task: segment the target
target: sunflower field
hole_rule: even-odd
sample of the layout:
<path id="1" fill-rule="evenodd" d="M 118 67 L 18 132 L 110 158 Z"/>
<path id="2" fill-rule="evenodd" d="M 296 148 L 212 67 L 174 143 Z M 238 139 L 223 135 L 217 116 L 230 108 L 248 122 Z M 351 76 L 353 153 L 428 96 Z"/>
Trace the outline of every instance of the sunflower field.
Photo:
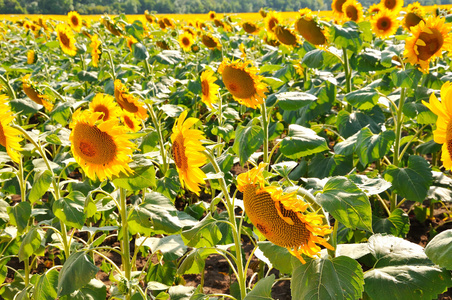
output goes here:
<path id="1" fill-rule="evenodd" d="M 450 172 L 452 165 L 452 15 L 443 7 L 426 8 L 415 2 L 403 8 L 403 0 L 386 0 L 365 9 L 355 0 L 333 0 L 331 13 L 318 14 L 305 8 L 289 16 L 264 8 L 255 18 L 211 12 L 202 19 L 187 16 L 177 19 L 148 13 L 131 19 L 124 15 L 93 18 L 73 11 L 59 19 L 43 16 L 4 18 L 0 22 L 0 183 L 0 298 L 6 300 L 139 299 L 224 299 L 251 300 L 274 299 L 403 299 L 450 299 L 452 283 L 452 179 Z"/>

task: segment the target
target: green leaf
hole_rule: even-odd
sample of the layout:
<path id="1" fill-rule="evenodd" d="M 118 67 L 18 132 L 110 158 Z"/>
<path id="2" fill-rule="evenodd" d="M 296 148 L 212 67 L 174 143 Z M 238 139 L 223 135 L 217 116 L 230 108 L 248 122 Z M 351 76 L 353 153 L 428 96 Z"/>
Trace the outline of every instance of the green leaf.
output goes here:
<path id="1" fill-rule="evenodd" d="M 395 72 L 391 72 L 391 77 L 393 82 L 395 86 L 399 87 L 412 88 L 416 88 L 423 73 L 416 68 L 408 68 L 406 69 L 402 69 Z"/>
<path id="2" fill-rule="evenodd" d="M 345 95 L 345 100 L 353 106 L 359 109 L 363 110 L 367 110 L 373 108 L 378 102 L 379 96 L 377 92 L 374 88 L 366 87 L 352 92 L 351 92 Z"/>
<path id="3" fill-rule="evenodd" d="M 94 278 L 89 282 L 89 283 L 85 285 L 79 290 L 69 295 L 63 296 L 58 299 L 62 300 L 86 300 L 103 299 L 107 299 L 107 291 L 106 287 L 101 281 Z"/>
<path id="4" fill-rule="evenodd" d="M 432 262 L 440 266 L 449 270 L 452 270 L 452 229 L 448 229 L 438 234 L 429 242 L 425 248 L 425 252 L 428 257 L 432 260 Z"/>
<path id="5" fill-rule="evenodd" d="M 257 283 L 249 293 L 245 296 L 244 300 L 261 300 L 268 299 L 272 300 L 273 299 L 271 296 L 272 286 L 275 281 L 275 275 L 273 274 L 260 280 Z"/>
<path id="6" fill-rule="evenodd" d="M 145 60 L 149 58 L 149 54 L 146 47 L 142 44 L 138 42 L 132 45 L 133 53 L 134 58 L 135 58 L 138 60 Z"/>
<path id="7" fill-rule="evenodd" d="M 355 183 L 358 187 L 359 188 L 369 196 L 379 194 L 385 191 L 391 187 L 391 183 L 383 179 L 379 178 L 370 178 L 365 175 L 354 174 L 347 176 L 347 177 Z"/>
<path id="8" fill-rule="evenodd" d="M 286 92 L 282 93 L 276 94 L 276 96 L 279 102 L 278 103 L 280 107 L 281 108 L 285 110 L 297 110 L 305 106 L 309 105 L 313 102 L 317 100 L 317 97 L 311 94 L 303 92 Z"/>
<path id="9" fill-rule="evenodd" d="M 32 227 L 27 233 L 23 239 L 19 249 L 18 256 L 20 261 L 23 261 L 28 258 L 35 253 L 35 251 L 39 249 L 41 245 L 41 236 L 38 230 L 39 227 Z"/>
<path id="10" fill-rule="evenodd" d="M 367 114 L 360 112 L 356 112 L 350 113 L 342 109 L 338 114 L 336 124 L 339 130 L 340 135 L 346 138 L 352 137 L 355 133 L 359 132 L 362 128 L 369 127 L 373 133 L 377 133 L 381 131 L 379 126 L 376 122 L 373 117 Z"/>
<path id="11" fill-rule="evenodd" d="M 156 187 L 156 181 L 155 168 L 153 166 L 141 168 L 134 169 L 134 173 L 126 177 L 118 178 L 114 179 L 113 182 L 116 186 L 121 187 L 129 191 L 136 191 L 141 190 L 145 188 L 152 187 Z"/>
<path id="12" fill-rule="evenodd" d="M 233 149 L 235 153 L 239 155 L 241 165 L 244 165 L 253 153 L 262 146 L 264 138 L 263 127 L 251 124 L 245 127 L 238 125 L 236 133 L 236 138 L 234 142 Z"/>
<path id="13" fill-rule="evenodd" d="M 392 144 L 395 139 L 395 133 L 392 131 L 385 131 L 375 136 L 368 127 L 362 129 L 358 135 L 356 145 L 355 152 L 357 153 L 361 163 L 365 166 L 370 163 L 382 158 L 390 151 Z"/>
<path id="14" fill-rule="evenodd" d="M 391 215 L 387 218 L 381 218 L 377 216 L 373 215 L 373 233 L 385 233 L 393 235 L 399 237 L 404 238 L 408 232 L 410 228 L 410 224 L 408 215 L 401 209 L 399 208 L 391 212 Z"/>
<path id="15" fill-rule="evenodd" d="M 8 214 L 8 207 L 10 207 L 8 203 L 2 199 L 0 199 L 0 219 L 4 221 L 4 222 L 8 222 L 10 218 Z M 2 224 L 0 221 L 0 225 Z"/>
<path id="16" fill-rule="evenodd" d="M 316 197 L 317 202 L 337 220 L 343 224 L 348 228 L 354 229 L 358 228 L 363 230 L 372 231 L 372 215 L 371 206 L 367 195 L 363 192 L 350 180 L 344 177 L 332 177 L 325 185 L 322 193 L 317 194 Z"/>
<path id="17" fill-rule="evenodd" d="M 291 282 L 292 295 L 292 299 L 315 299 L 322 300 L 326 299 L 343 300 L 361 299 L 363 291 L 364 280 L 363 279 L 363 270 L 357 261 L 347 256 L 340 256 L 332 259 L 330 258 L 311 259 L 307 260 L 306 264 L 301 264 L 296 258 L 292 258 L 292 262 L 294 270 Z"/>
<path id="18" fill-rule="evenodd" d="M 186 256 L 184 260 L 180 265 L 177 271 L 178 274 L 200 274 L 204 272 L 206 259 L 209 255 L 214 254 L 221 254 L 218 250 L 211 248 L 199 248 L 193 250 Z"/>
<path id="19" fill-rule="evenodd" d="M 356 145 L 357 139 L 359 132 L 358 132 L 353 135 L 349 137 L 345 140 L 338 143 L 334 146 L 334 150 L 336 154 L 347 156 L 352 155 L 354 152 Z"/>
<path id="20" fill-rule="evenodd" d="M 33 114 L 39 111 L 40 107 L 38 104 L 33 101 L 24 99 L 14 99 L 9 101 L 12 111 L 23 114 Z"/>
<path id="21" fill-rule="evenodd" d="M 89 256 L 86 252 L 82 251 L 72 253 L 64 264 L 60 272 L 58 279 L 58 296 L 68 295 L 82 288 L 90 282 L 96 275 L 99 269 L 92 262 Z"/>
<path id="22" fill-rule="evenodd" d="M 437 116 L 424 105 L 421 103 L 412 102 L 408 102 L 407 104 L 406 102 L 403 108 L 403 112 L 409 117 L 415 119 L 420 124 L 424 124 L 422 125 L 435 123 L 437 120 Z"/>
<path id="23" fill-rule="evenodd" d="M 80 71 L 77 75 L 78 79 L 81 81 L 90 82 L 94 82 L 98 81 L 98 73 L 96 72 Z"/>
<path id="24" fill-rule="evenodd" d="M 146 279 L 145 277 L 146 282 L 156 281 L 164 284 L 168 286 L 172 286 L 175 281 L 177 273 L 177 268 L 174 261 L 166 261 L 163 265 L 160 263 L 155 264 L 151 262 L 146 274 Z"/>
<path id="25" fill-rule="evenodd" d="M 53 119 L 63 126 L 66 126 L 68 123 L 68 119 L 69 121 L 72 114 L 71 109 L 73 103 L 67 102 L 63 102 L 65 103 L 57 103 L 54 107 L 50 115 Z"/>
<path id="26" fill-rule="evenodd" d="M 29 219 L 31 215 L 31 206 L 29 202 L 21 202 L 12 207 L 7 207 L 7 211 L 10 219 L 10 223 L 13 225 L 17 226 L 19 233 L 22 233 L 27 226 L 28 224 Z"/>
<path id="27" fill-rule="evenodd" d="M 278 269 L 281 273 L 288 274 L 292 274 L 292 269 L 291 260 L 293 256 L 287 249 L 276 245 L 268 241 L 264 241 L 262 242 L 258 242 L 259 249 L 264 253 L 265 257 L 270 261 L 274 268 Z"/>
<path id="28" fill-rule="evenodd" d="M 45 171 L 39 174 L 36 174 L 35 177 L 34 182 L 30 191 L 29 198 L 30 202 L 33 204 L 41 198 L 48 190 L 53 179 L 53 174 L 49 170 L 45 170 Z"/>
<path id="29" fill-rule="evenodd" d="M 323 178 L 333 176 L 345 175 L 353 169 L 353 157 L 351 156 L 346 157 L 342 155 L 334 155 L 326 157 L 322 154 L 318 154 L 312 159 L 308 169 L 308 176 L 310 177 Z"/>
<path id="30" fill-rule="evenodd" d="M 394 166 L 389 166 L 384 174 L 384 179 L 392 183 L 394 191 L 401 196 L 412 201 L 423 202 L 427 194 L 429 187 L 432 182 L 432 173 L 428 162 L 422 157 L 414 155 L 411 155 L 408 160 L 408 168 L 398 168 Z"/>
<path id="31" fill-rule="evenodd" d="M 180 285 L 176 285 L 178 286 L 171 286 L 168 292 L 171 300 L 190 300 L 190 296 L 192 295 L 195 288 L 195 287 L 186 286 Z"/>
<path id="32" fill-rule="evenodd" d="M 424 300 L 436 299 L 438 294 L 443 292 L 452 285 L 451 275 L 449 271 L 444 270 L 433 264 L 424 253 L 422 246 L 415 244 L 403 239 L 392 236 L 386 236 L 377 234 L 370 237 L 368 244 L 371 253 L 377 261 L 376 265 L 372 269 L 367 271 L 364 277 L 365 281 L 365 291 L 371 299 L 394 299 L 398 300 L 411 299 L 420 299 Z"/>
<path id="33" fill-rule="evenodd" d="M 40 276 L 38 281 L 34 289 L 33 295 L 34 299 L 53 300 L 57 298 L 57 289 L 59 272 L 54 269 L 47 272 Z"/>
<path id="34" fill-rule="evenodd" d="M 360 34 L 361 34 L 359 28 L 355 22 L 350 21 L 340 25 L 334 24 L 331 28 L 331 35 L 333 42 L 336 46 L 336 47 L 350 50 L 354 52 L 358 52 L 361 48 L 363 43 Z"/>
<path id="35" fill-rule="evenodd" d="M 315 49 L 306 53 L 303 57 L 300 63 L 305 65 L 309 68 L 317 69 L 337 63 L 341 62 L 340 61 L 336 56 L 329 52 L 327 52 L 321 49 Z"/>
<path id="36" fill-rule="evenodd" d="M 328 146 L 324 138 L 319 136 L 311 129 L 295 124 L 291 124 L 289 127 L 289 131 L 287 135 L 281 143 L 280 150 L 284 155 L 292 159 L 298 159 L 304 156 L 321 152 L 329 150 Z"/>
<path id="37" fill-rule="evenodd" d="M 426 154 L 435 153 L 441 150 L 442 145 L 437 143 L 433 141 L 435 140 L 430 140 L 416 147 L 416 152 L 420 154 Z"/>
<path id="38" fill-rule="evenodd" d="M 55 201 L 52 207 L 53 213 L 64 223 L 69 226 L 79 229 L 83 227 L 86 217 L 84 210 L 84 206 L 86 197 L 82 193 L 77 191 L 73 191 L 68 195 Z"/>
<path id="39" fill-rule="evenodd" d="M 173 235 L 160 238 L 152 238 L 141 237 L 136 240 L 137 247 L 143 243 L 143 246 L 150 247 L 152 254 L 158 251 L 162 253 L 166 261 L 175 260 L 184 255 L 187 249 L 180 235 Z"/>
<path id="40" fill-rule="evenodd" d="M 187 246 L 192 247 L 200 248 L 201 247 L 212 247 L 216 246 L 222 237 L 220 230 L 217 225 L 217 220 L 213 218 L 209 213 L 204 219 L 200 221 L 197 225 L 190 229 L 182 232 L 182 238 Z"/>

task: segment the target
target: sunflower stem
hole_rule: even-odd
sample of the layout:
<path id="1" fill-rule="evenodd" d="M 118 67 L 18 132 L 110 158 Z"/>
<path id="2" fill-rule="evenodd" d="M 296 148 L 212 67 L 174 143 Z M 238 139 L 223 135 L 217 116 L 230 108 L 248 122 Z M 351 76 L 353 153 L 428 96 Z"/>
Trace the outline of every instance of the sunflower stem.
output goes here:
<path id="1" fill-rule="evenodd" d="M 145 67 L 146 76 L 149 76 L 151 73 L 151 71 L 148 60 L 146 59 L 144 59 Z"/>
<path id="2" fill-rule="evenodd" d="M 149 112 L 153 123 L 158 135 L 158 140 L 160 147 L 160 153 L 162 158 L 163 164 L 163 168 L 161 165 L 161 169 L 162 175 L 166 176 L 165 175 L 168 169 L 168 164 L 165 149 L 162 131 L 161 130 L 160 124 L 154 111 L 152 106 L 147 103 L 146 103 Z"/>
<path id="3" fill-rule="evenodd" d="M 263 161 L 265 163 L 269 163 L 269 155 L 268 151 L 269 146 L 268 129 L 268 120 L 266 103 L 264 102 L 261 106 L 262 124 L 264 136 L 263 150 L 264 154 Z"/>
<path id="4" fill-rule="evenodd" d="M 343 48 L 343 60 L 344 66 L 343 64 L 345 75 L 346 92 L 349 93 L 352 91 L 352 77 L 349 60 L 347 50 L 346 48 Z M 353 111 L 352 110 L 352 106 L 349 104 L 347 104 L 346 109 L 349 112 Z"/>
<path id="5" fill-rule="evenodd" d="M 8 94 L 11 99 L 16 99 L 16 96 L 14 90 L 11 86 L 9 82 L 6 78 L 1 75 L 0 74 L 0 79 L 3 83 L 6 88 Z"/>
<path id="6" fill-rule="evenodd" d="M 122 264 L 124 272 L 124 275 L 127 281 L 128 285 L 131 279 L 131 273 L 130 252 L 129 233 L 128 229 L 127 214 L 126 191 L 124 188 L 120 188 L 120 209 L 122 237 L 121 247 L 122 249 Z M 130 290 L 126 294 L 126 299 L 129 300 L 131 296 Z"/>
<path id="7" fill-rule="evenodd" d="M 113 81 L 117 80 L 116 79 L 116 73 L 114 64 L 112 56 L 109 50 L 106 51 L 106 52 L 109 58 L 109 60 L 110 66 L 112 70 L 112 73 Z"/>
<path id="8" fill-rule="evenodd" d="M 228 189 L 224 177 L 218 178 L 223 194 L 226 199 L 227 209 L 229 220 L 231 224 L 233 236 L 235 247 L 236 255 L 237 279 L 239 286 L 241 295 L 241 299 L 244 299 L 246 295 L 246 275 L 245 271 L 243 267 L 242 255 L 242 251 L 240 237 L 240 233 L 237 226 L 236 219 L 234 211 L 234 204 L 230 197 Z M 205 150 L 203 152 L 208 159 L 211 163 L 214 168 L 216 173 L 219 174 L 223 172 L 221 170 L 214 157 L 209 151 Z"/>
<path id="9" fill-rule="evenodd" d="M 333 231 L 330 235 L 330 239 L 329 243 L 334 249 L 335 250 L 331 250 L 329 249 L 327 250 L 329 255 L 334 258 L 336 257 L 337 245 L 337 235 L 339 223 L 338 220 L 335 220 L 335 222 L 333 226 Z"/>

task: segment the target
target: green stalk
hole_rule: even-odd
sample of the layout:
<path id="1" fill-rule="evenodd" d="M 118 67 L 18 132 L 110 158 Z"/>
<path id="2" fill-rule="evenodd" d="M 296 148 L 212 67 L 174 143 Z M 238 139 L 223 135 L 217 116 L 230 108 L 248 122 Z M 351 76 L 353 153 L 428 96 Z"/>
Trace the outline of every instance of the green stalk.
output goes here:
<path id="1" fill-rule="evenodd" d="M 234 242 L 236 250 L 236 257 L 237 275 L 237 279 L 239 286 L 241 295 L 241 299 L 244 299 L 246 295 L 246 274 L 244 273 L 242 257 L 242 250 L 241 245 L 240 236 L 237 225 L 234 210 L 234 205 L 232 200 L 230 197 L 224 177 L 218 179 L 221 189 L 226 200 L 226 206 L 228 214 L 229 220 L 231 224 Z M 218 174 L 222 172 L 215 159 L 213 155 L 209 151 L 205 150 L 203 152 L 209 160 L 214 168 L 216 173 Z"/>
<path id="2" fill-rule="evenodd" d="M 160 147 L 160 152 L 163 162 L 163 167 L 161 167 L 161 172 L 164 177 L 168 169 L 168 165 L 167 158 L 164 145 L 164 141 L 162 131 L 160 127 L 160 124 L 155 113 L 153 109 L 150 105 L 146 103 L 149 112 L 153 123 L 156 130 L 159 138 L 158 140 Z"/>
<path id="3" fill-rule="evenodd" d="M 0 76 L 0 82 L 1 80 L 6 88 L 8 94 L 11 99 L 16 99 L 16 96 L 14 90 L 7 79 L 1 75 Z"/>
<path id="4" fill-rule="evenodd" d="M 148 77 L 151 73 L 151 71 L 148 60 L 146 59 L 144 59 L 145 67 L 145 72 Z"/>
<path id="5" fill-rule="evenodd" d="M 352 77 L 348 55 L 347 50 L 346 48 L 343 48 L 343 65 L 345 74 L 346 92 L 349 93 L 352 91 Z M 349 112 L 353 111 L 352 110 L 352 106 L 349 104 L 347 104 L 346 109 Z"/>
<path id="6" fill-rule="evenodd" d="M 29 258 L 26 258 L 24 261 L 24 281 L 25 287 L 28 287 L 29 283 L 30 268 L 29 263 Z"/>
<path id="7" fill-rule="evenodd" d="M 264 140 L 263 149 L 264 153 L 263 162 L 265 163 L 269 163 L 269 155 L 268 151 L 269 146 L 268 127 L 268 120 L 266 103 L 264 102 L 261 106 L 262 124 L 264 135 Z"/>
<path id="8" fill-rule="evenodd" d="M 110 66 L 112 70 L 112 73 L 113 81 L 117 80 L 116 79 L 116 75 L 115 68 L 112 56 L 109 50 L 105 51 L 107 53 L 109 60 Z"/>
<path id="9" fill-rule="evenodd" d="M 120 211 L 122 231 L 122 240 L 121 244 L 122 252 L 122 264 L 124 272 L 124 275 L 128 283 L 131 281 L 131 273 L 130 254 L 130 250 L 129 235 L 127 217 L 126 189 L 120 188 Z M 131 296 L 129 290 L 126 296 L 126 299 L 129 300 Z"/>

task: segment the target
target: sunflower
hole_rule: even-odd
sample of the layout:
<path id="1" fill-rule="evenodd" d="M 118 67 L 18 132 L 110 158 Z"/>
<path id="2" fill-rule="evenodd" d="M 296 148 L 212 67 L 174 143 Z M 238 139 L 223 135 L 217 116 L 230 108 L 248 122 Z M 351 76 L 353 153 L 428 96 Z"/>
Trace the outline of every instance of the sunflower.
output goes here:
<path id="1" fill-rule="evenodd" d="M 214 82 L 218 79 L 214 76 L 214 72 L 210 70 L 205 70 L 201 75 L 202 99 L 201 97 L 202 102 L 206 104 L 208 106 L 213 109 L 213 105 L 212 104 L 217 102 L 218 100 L 218 96 L 219 86 Z"/>
<path id="2" fill-rule="evenodd" d="M 437 128 L 434 131 L 434 141 L 439 144 L 443 144 L 442 147 L 442 152 L 441 159 L 446 170 L 452 169 L 452 99 L 452 86 L 450 82 L 445 82 L 442 86 L 440 91 L 441 101 L 438 100 L 434 93 L 432 93 L 429 99 L 429 103 L 422 101 L 422 103 L 430 109 L 434 113 L 438 116 L 436 123 Z"/>
<path id="3" fill-rule="evenodd" d="M 274 26 L 274 33 L 280 43 L 289 46 L 296 46 L 298 43 L 297 37 L 292 30 L 281 24 L 278 24 Z"/>
<path id="4" fill-rule="evenodd" d="M 309 9 L 309 13 L 304 11 L 301 15 L 295 22 L 295 28 L 297 31 L 305 40 L 314 45 L 322 45 L 326 44 L 327 40 L 326 35 L 320 26 L 317 22 L 313 17 Z"/>
<path id="5" fill-rule="evenodd" d="M 180 47 L 185 51 L 188 52 L 191 50 L 191 46 L 193 43 L 193 37 L 190 33 L 184 32 L 184 33 L 180 35 L 178 40 L 179 42 Z"/>
<path id="6" fill-rule="evenodd" d="M 130 52 L 133 52 L 132 45 L 138 42 L 133 36 L 128 36 L 127 39 L 127 47 L 129 48 Z"/>
<path id="7" fill-rule="evenodd" d="M 265 26 L 266 29 L 268 34 L 270 35 L 274 34 L 274 29 L 276 25 L 282 23 L 282 20 L 281 15 L 273 11 L 269 11 L 266 16 L 264 20 Z"/>
<path id="8" fill-rule="evenodd" d="M 420 21 L 424 20 L 425 12 L 424 8 L 422 6 L 419 2 L 417 2 L 409 4 L 406 10 L 407 12 L 404 17 L 403 21 L 403 25 L 409 32 L 411 29 L 411 27 L 415 26 L 420 23 Z"/>
<path id="9" fill-rule="evenodd" d="M 90 46 L 92 49 L 91 56 L 92 54 L 92 62 L 94 67 L 97 67 L 100 58 L 101 52 L 101 47 L 100 49 L 101 42 L 98 38 L 98 35 L 94 35 L 91 37 L 91 41 Z"/>
<path id="10" fill-rule="evenodd" d="M 158 40 L 157 42 L 156 40 L 156 45 L 163 50 L 170 50 L 170 47 L 166 41 L 162 40 Z"/>
<path id="11" fill-rule="evenodd" d="M 167 26 L 166 25 L 164 21 L 162 20 L 164 19 L 159 19 L 157 22 L 160 28 L 160 29 L 165 30 Z"/>
<path id="12" fill-rule="evenodd" d="M 348 0 L 343 4 L 342 9 L 344 13 L 344 17 L 346 21 L 353 21 L 357 23 L 363 21 L 363 9 L 362 4 L 355 0 Z"/>
<path id="13" fill-rule="evenodd" d="M 269 45 L 274 47 L 278 47 L 280 44 L 280 42 L 271 35 L 268 34 L 263 37 L 264 42 Z"/>
<path id="14" fill-rule="evenodd" d="M 35 82 L 31 81 L 30 78 L 31 74 L 26 74 L 22 79 L 22 85 L 24 93 L 28 96 L 31 100 L 40 105 L 43 105 L 47 110 L 51 111 L 53 107 L 53 104 L 48 101 L 48 97 L 41 92 L 36 86 Z"/>
<path id="15" fill-rule="evenodd" d="M 22 141 L 21 132 L 17 129 L 10 126 L 13 121 L 15 117 L 11 111 L 7 103 L 7 95 L 0 95 L 0 145 L 6 148 L 7 153 L 14 162 L 19 163 L 21 157 L 20 152 L 22 149 L 20 143 Z"/>
<path id="16" fill-rule="evenodd" d="M 265 94 L 264 93 L 268 91 L 266 84 L 262 82 L 263 76 L 257 75 L 258 69 L 252 66 L 251 61 L 243 61 L 238 60 L 230 62 L 228 58 L 225 58 L 219 67 L 218 72 L 222 75 L 224 84 L 235 100 L 244 105 L 251 108 L 255 108 L 264 103 Z"/>
<path id="17" fill-rule="evenodd" d="M 72 130 L 69 138 L 71 142 L 71 148 L 74 158 L 90 179 L 95 180 L 96 176 L 102 181 L 108 178 L 110 179 L 114 176 L 118 176 L 120 172 L 129 173 L 133 172 L 127 164 L 132 161 L 131 157 L 136 145 L 128 139 L 126 127 L 120 125 L 117 118 L 106 121 L 99 120 L 103 113 L 98 112 L 93 112 L 89 110 L 82 111 L 79 109 L 73 114 L 70 126 Z"/>
<path id="18" fill-rule="evenodd" d="M 164 16 L 163 21 L 167 28 L 168 27 L 175 28 L 175 24 L 173 20 L 169 18 L 165 17 Z"/>
<path id="19" fill-rule="evenodd" d="M 103 113 L 99 116 L 99 120 L 106 121 L 113 119 L 117 119 L 121 113 L 121 109 L 117 105 L 114 98 L 110 95 L 103 94 L 98 92 L 95 96 L 89 106 L 89 109 L 94 113 L 98 112 Z"/>
<path id="20" fill-rule="evenodd" d="M 120 114 L 120 118 L 122 123 L 130 132 L 138 132 L 141 128 L 141 123 L 139 119 L 137 118 L 136 118 L 135 114 L 131 113 L 127 111 L 123 110 Z"/>
<path id="21" fill-rule="evenodd" d="M 126 86 L 118 78 L 114 82 L 114 92 L 115 98 L 119 105 L 122 109 L 135 114 L 141 119 L 143 120 L 147 119 L 148 115 L 146 110 L 136 97 L 130 94 Z"/>
<path id="22" fill-rule="evenodd" d="M 75 56 L 77 52 L 77 48 L 75 46 L 75 39 L 73 34 L 71 30 L 66 24 L 61 23 L 56 26 L 57 35 L 60 43 L 60 45 L 64 53 L 71 56 Z"/>
<path id="23" fill-rule="evenodd" d="M 194 29 L 194 28 L 191 27 L 193 26 L 187 26 L 183 28 L 184 32 L 188 33 L 193 37 L 197 36 L 196 35 L 196 33 Z"/>
<path id="24" fill-rule="evenodd" d="M 258 32 L 259 30 L 259 28 L 255 23 L 251 22 L 245 22 L 241 24 L 244 31 L 250 34 L 254 34 Z"/>
<path id="25" fill-rule="evenodd" d="M 110 18 L 111 17 L 106 16 L 102 18 L 102 22 L 104 25 L 113 35 L 117 36 L 121 36 L 121 33 L 120 28 L 118 28 L 116 24 L 114 24 Z"/>
<path id="26" fill-rule="evenodd" d="M 68 12 L 69 24 L 74 31 L 79 32 L 81 32 L 80 31 L 82 27 L 82 21 L 81 17 L 78 12 L 74 11 Z"/>
<path id="27" fill-rule="evenodd" d="M 34 50 L 30 50 L 28 51 L 27 52 L 27 64 L 32 64 L 36 61 L 35 58 L 36 60 L 35 52 Z"/>
<path id="28" fill-rule="evenodd" d="M 186 186 L 191 191 L 198 195 L 200 190 L 199 184 L 204 184 L 205 173 L 199 168 L 206 163 L 206 158 L 202 152 L 205 148 L 201 144 L 200 140 L 204 139 L 203 132 L 195 129 L 189 129 L 200 120 L 196 118 L 190 118 L 186 119 L 187 111 L 184 111 L 176 121 L 173 127 L 173 132 L 171 136 L 172 146 L 172 154 L 179 176 L 180 182 L 182 187 Z"/>
<path id="29" fill-rule="evenodd" d="M 381 6 L 393 11 L 400 12 L 401 8 L 402 9 L 404 2 L 403 0 L 381 0 L 380 3 Z"/>
<path id="30" fill-rule="evenodd" d="M 347 1 L 345 0 L 333 0 L 332 3 L 332 9 L 334 17 L 338 20 L 342 20 L 343 16 L 344 18 L 343 4 Z"/>
<path id="31" fill-rule="evenodd" d="M 381 4 L 377 4 L 375 3 L 371 5 L 367 11 L 368 14 L 372 16 L 377 14 L 378 13 L 382 10 L 382 8 Z"/>
<path id="32" fill-rule="evenodd" d="M 216 15 L 215 11 L 209 11 L 208 16 L 210 20 L 214 20 L 216 16 Z"/>
<path id="33" fill-rule="evenodd" d="M 204 33 L 201 37 L 201 42 L 207 47 L 212 50 L 219 48 L 221 48 L 221 45 L 218 39 L 210 33 Z"/>
<path id="34" fill-rule="evenodd" d="M 314 213 L 305 212 L 309 205 L 297 197 L 295 193 L 285 194 L 281 188 L 273 186 L 265 186 L 264 179 L 262 174 L 266 164 L 261 163 L 259 166 L 245 173 L 238 175 L 237 180 L 237 189 L 243 193 L 243 200 L 246 214 L 255 227 L 270 241 L 276 245 L 287 248 L 291 254 L 297 257 L 303 264 L 307 262 L 300 256 L 304 254 L 310 257 L 314 257 L 318 256 L 321 249 L 317 244 L 321 245 L 331 250 L 335 249 L 325 240 L 324 236 L 332 232 L 331 228 L 327 225 L 323 225 L 322 217 Z"/>
<path id="35" fill-rule="evenodd" d="M 371 21 L 372 29 L 376 36 L 382 38 L 386 38 L 394 34 L 397 30 L 399 26 L 399 21 L 397 20 L 398 14 L 397 12 L 393 11 L 384 8 L 373 17 L 372 17 Z"/>
<path id="36" fill-rule="evenodd" d="M 404 56 L 406 57 L 408 62 L 414 65 L 418 64 L 423 72 L 428 73 L 429 63 L 433 58 L 441 56 L 443 50 L 451 49 L 452 45 L 452 36 L 449 34 L 452 27 L 451 23 L 445 23 L 445 18 L 441 18 L 432 16 L 429 16 L 425 21 L 421 21 L 418 25 L 411 27 L 412 36 L 407 38 L 405 44 Z"/>
<path id="37" fill-rule="evenodd" d="M 155 16 L 154 16 L 151 14 L 150 14 L 148 10 L 145 10 L 144 14 L 147 21 L 147 22 L 151 23 L 151 24 L 155 22 L 156 20 Z"/>

